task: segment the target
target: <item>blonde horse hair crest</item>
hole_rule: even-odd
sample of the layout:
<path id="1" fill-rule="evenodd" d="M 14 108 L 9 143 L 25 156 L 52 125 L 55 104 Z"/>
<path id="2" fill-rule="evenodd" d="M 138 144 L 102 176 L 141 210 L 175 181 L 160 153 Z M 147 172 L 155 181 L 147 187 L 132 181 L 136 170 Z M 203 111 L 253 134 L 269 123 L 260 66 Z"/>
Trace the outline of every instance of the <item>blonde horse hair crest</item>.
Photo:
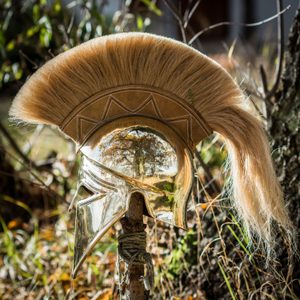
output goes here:
<path id="1" fill-rule="evenodd" d="M 79 144 L 83 143 L 92 128 L 96 128 L 93 123 L 98 109 L 85 108 L 95 100 L 108 98 L 112 91 L 122 93 L 122 88 L 130 89 L 132 95 L 137 95 L 141 87 L 150 93 L 155 93 L 163 100 L 177 98 L 183 110 L 189 111 L 195 120 L 193 124 L 198 124 L 193 130 L 194 137 L 188 146 L 193 147 L 213 131 L 219 133 L 225 141 L 229 155 L 232 184 L 232 195 L 234 206 L 249 232 L 256 234 L 268 243 L 272 244 L 272 224 L 276 223 L 288 230 L 292 227 L 284 204 L 282 192 L 274 170 L 267 138 L 260 121 L 248 111 L 243 93 L 226 71 L 214 61 L 190 47 L 171 39 L 143 33 L 123 33 L 94 39 L 61 54 L 44 65 L 26 82 L 14 100 L 9 114 L 15 119 L 33 123 L 53 124 L 58 126 Z M 76 133 L 68 129 L 68 125 L 81 113 L 82 128 Z M 91 114 L 95 114 L 91 120 L 84 115 L 84 108 Z M 200 126 L 202 131 L 196 132 Z"/>

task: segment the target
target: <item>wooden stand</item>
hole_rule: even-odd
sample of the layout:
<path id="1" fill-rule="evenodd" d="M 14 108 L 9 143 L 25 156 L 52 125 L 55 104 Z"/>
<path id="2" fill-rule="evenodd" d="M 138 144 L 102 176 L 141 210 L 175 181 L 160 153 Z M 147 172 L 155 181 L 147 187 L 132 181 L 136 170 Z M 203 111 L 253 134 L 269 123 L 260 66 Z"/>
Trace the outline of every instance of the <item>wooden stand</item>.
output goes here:
<path id="1" fill-rule="evenodd" d="M 120 221 L 124 234 L 130 233 L 141 232 L 145 230 L 146 226 L 143 222 L 143 216 L 145 204 L 143 195 L 139 193 L 133 193 L 130 200 L 129 208 L 125 216 Z M 131 264 L 128 268 L 128 275 L 129 283 L 126 289 L 126 299 L 135 300 L 144 300 L 149 298 L 149 293 L 145 289 L 143 278 L 144 276 L 144 264 Z"/>

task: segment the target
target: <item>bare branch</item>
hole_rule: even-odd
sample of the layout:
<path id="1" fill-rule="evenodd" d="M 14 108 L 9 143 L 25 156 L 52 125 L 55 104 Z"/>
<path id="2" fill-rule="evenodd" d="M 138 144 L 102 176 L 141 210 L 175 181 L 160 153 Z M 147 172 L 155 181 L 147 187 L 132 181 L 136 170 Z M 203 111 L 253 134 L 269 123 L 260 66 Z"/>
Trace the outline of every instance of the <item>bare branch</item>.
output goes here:
<path id="1" fill-rule="evenodd" d="M 185 29 L 187 28 L 188 24 L 194 13 L 198 7 L 201 2 L 201 0 L 198 0 L 190 10 L 188 9 L 187 8 L 186 13 L 184 17 L 184 23 L 183 25 Z"/>
<path id="2" fill-rule="evenodd" d="M 19 50 L 19 54 L 23 57 L 24 57 L 24 59 L 28 61 L 28 62 L 32 64 L 34 69 L 38 69 L 40 67 L 32 60 L 21 50 Z"/>
<path id="3" fill-rule="evenodd" d="M 26 164 L 32 167 L 36 167 L 35 166 L 34 162 L 29 159 L 22 151 L 17 144 L 10 134 L 6 129 L 0 121 L 0 130 L 5 137 L 8 141 L 14 150 L 22 159 Z"/>
<path id="4" fill-rule="evenodd" d="M 184 21 L 187 20 L 189 13 L 190 12 L 193 1 L 194 0 L 188 0 L 188 4 L 186 10 L 184 11 L 183 18 Z"/>
<path id="5" fill-rule="evenodd" d="M 254 102 L 252 98 L 250 95 L 249 99 L 251 102 L 253 106 L 259 115 L 260 117 L 264 119 L 264 121 L 267 121 L 267 119 L 263 114 L 261 110 L 255 102 L 255 100 Z"/>
<path id="6" fill-rule="evenodd" d="M 47 190 L 55 195 L 60 199 L 64 201 L 66 201 L 64 197 L 62 197 L 55 191 L 50 188 L 50 186 L 45 183 L 42 178 L 41 178 L 36 174 L 34 173 L 32 168 L 27 164 L 24 162 L 19 160 L 16 156 L 9 152 L 2 146 L 0 144 L 0 148 L 9 156 L 23 166 L 40 184 L 41 189 L 43 187 Z"/>
<path id="7" fill-rule="evenodd" d="M 192 45 L 199 37 L 208 31 L 223 26 L 235 26 L 254 27 L 259 26 L 269 22 L 277 18 L 283 14 L 289 9 L 290 9 L 291 5 L 288 5 L 286 8 L 278 12 L 277 14 L 270 17 L 261 21 L 253 23 L 239 23 L 231 22 L 227 21 L 214 24 L 200 31 L 193 36 L 188 43 L 188 45 Z"/>
<path id="8" fill-rule="evenodd" d="M 264 68 L 261 64 L 260 66 L 260 74 L 262 82 L 263 90 L 264 91 L 264 95 L 267 95 L 268 93 L 268 86 L 266 73 Z"/>
<path id="9" fill-rule="evenodd" d="M 217 182 L 215 180 L 213 176 L 210 171 L 209 167 L 207 166 L 201 157 L 198 151 L 196 149 L 195 154 L 196 159 L 199 161 L 199 162 L 201 166 L 204 170 L 205 174 L 207 178 L 207 180 L 211 185 L 214 191 L 218 194 L 222 193 L 221 192 L 221 189 Z"/>
<path id="10" fill-rule="evenodd" d="M 170 11 L 177 21 L 181 32 L 183 42 L 186 43 L 187 43 L 187 40 L 185 28 L 183 24 L 183 18 L 174 5 L 168 0 L 163 0 Z"/>
<path id="11" fill-rule="evenodd" d="M 6 176 L 7 177 L 11 177 L 20 180 L 24 182 L 26 182 L 39 188 L 42 190 L 46 190 L 50 193 L 54 195 L 56 197 L 58 196 L 59 198 L 64 200 L 66 198 L 63 198 L 59 195 L 53 190 L 51 189 L 43 183 L 39 182 L 35 182 L 27 178 L 25 178 L 16 174 L 11 173 L 0 170 L 0 175 Z"/>
<path id="12" fill-rule="evenodd" d="M 43 166 L 39 166 L 26 155 L 20 148 L 15 141 L 11 135 L 6 129 L 0 121 L 0 131 L 4 136 L 10 144 L 13 149 L 22 160 L 23 161 L 22 165 L 38 180 L 42 185 L 47 186 L 42 179 L 37 176 L 32 170 L 33 169 L 39 172 L 42 170 L 52 175 L 54 179 L 58 182 L 57 176 L 53 173 L 53 171 L 46 168 L 43 168 Z M 7 153 L 17 161 L 20 163 L 20 161 L 10 153 L 4 149 Z M 3 147 L 0 146 L 2 149 Z"/>

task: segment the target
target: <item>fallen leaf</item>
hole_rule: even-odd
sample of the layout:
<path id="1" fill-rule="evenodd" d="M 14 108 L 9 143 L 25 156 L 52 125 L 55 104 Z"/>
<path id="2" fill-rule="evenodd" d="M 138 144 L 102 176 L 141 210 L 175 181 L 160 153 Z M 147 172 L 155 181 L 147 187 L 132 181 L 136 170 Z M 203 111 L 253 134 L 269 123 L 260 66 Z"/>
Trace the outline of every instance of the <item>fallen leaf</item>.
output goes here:
<path id="1" fill-rule="evenodd" d="M 21 227 L 22 223 L 22 222 L 21 218 L 16 218 L 12 220 L 8 223 L 7 228 L 11 230 L 12 229 L 18 228 Z"/>
<path id="2" fill-rule="evenodd" d="M 69 274 L 65 272 L 61 274 L 59 278 L 60 281 L 70 281 L 70 279 L 71 279 Z"/>
<path id="3" fill-rule="evenodd" d="M 54 239 L 54 232 L 53 228 L 45 228 L 41 230 L 40 234 L 40 238 L 44 240 L 51 241 L 55 240 Z"/>

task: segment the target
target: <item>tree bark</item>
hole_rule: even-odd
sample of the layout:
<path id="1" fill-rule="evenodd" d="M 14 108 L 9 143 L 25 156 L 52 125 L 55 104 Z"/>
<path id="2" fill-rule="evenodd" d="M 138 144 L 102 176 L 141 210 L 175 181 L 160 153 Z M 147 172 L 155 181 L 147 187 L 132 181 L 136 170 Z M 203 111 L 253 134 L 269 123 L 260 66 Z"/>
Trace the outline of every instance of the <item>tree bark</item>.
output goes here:
<path id="1" fill-rule="evenodd" d="M 297 228 L 299 236 L 300 222 L 300 7 L 299 7 L 292 27 L 290 32 L 288 46 L 286 54 L 285 68 L 282 80 L 282 87 L 275 96 L 274 107 L 269 122 L 269 131 L 273 141 L 274 158 L 278 171 L 279 178 L 283 187 L 287 205 L 291 218 Z M 281 263 L 287 274 L 289 266 L 286 260 L 287 254 L 281 253 Z M 300 269 L 298 260 L 298 266 L 294 265 L 292 278 L 300 278 Z M 293 287 L 300 293 L 299 285 Z"/>
<path id="2" fill-rule="evenodd" d="M 276 94 L 275 103 L 271 117 L 269 127 L 270 134 L 272 138 L 275 160 L 279 173 L 279 177 L 283 186 L 287 203 L 293 220 L 295 225 L 300 229 L 300 8 L 299 8 L 292 28 L 290 34 L 288 48 L 286 55 L 286 65 L 282 81 L 282 89 Z"/>

